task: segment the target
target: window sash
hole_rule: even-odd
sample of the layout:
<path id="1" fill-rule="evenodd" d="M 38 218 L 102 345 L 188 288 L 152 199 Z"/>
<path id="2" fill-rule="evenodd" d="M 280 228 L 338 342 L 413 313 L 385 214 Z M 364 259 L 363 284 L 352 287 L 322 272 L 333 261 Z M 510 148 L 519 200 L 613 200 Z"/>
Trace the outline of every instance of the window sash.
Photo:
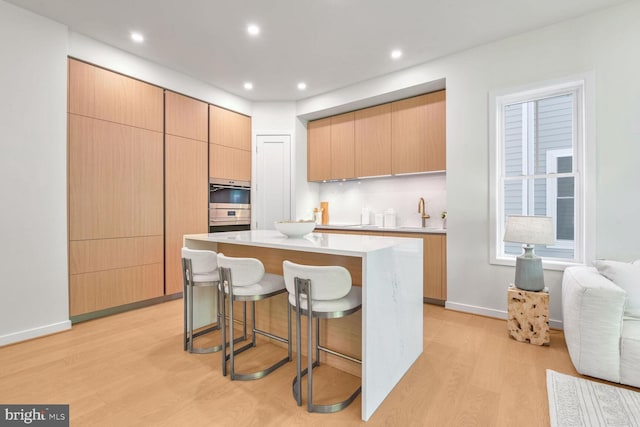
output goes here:
<path id="1" fill-rule="evenodd" d="M 493 263 L 513 263 L 515 257 L 505 253 L 505 247 L 502 238 L 504 234 L 505 214 L 505 207 L 504 191 L 506 182 L 518 180 L 525 182 L 532 182 L 536 179 L 558 180 L 557 178 L 570 177 L 574 178 L 574 240 L 573 245 L 574 253 L 572 259 L 554 258 L 546 258 L 542 261 L 546 268 L 556 265 L 565 265 L 585 262 L 585 214 L 583 193 L 582 171 L 584 163 L 584 154 L 585 146 L 583 129 L 585 112 L 584 97 L 584 81 L 573 81 L 539 89 L 535 89 L 512 94 L 494 96 L 495 102 L 492 113 L 492 119 L 495 130 L 496 147 L 494 152 L 492 170 L 495 177 L 492 198 L 492 231 L 492 245 L 491 258 Z M 506 172 L 505 151 L 506 146 L 505 123 L 505 108 L 509 105 L 539 100 L 569 93 L 573 94 L 573 106 L 572 110 L 573 120 L 571 157 L 572 155 L 573 171 L 569 173 L 535 173 L 516 176 L 507 176 Z M 565 245 L 563 241 L 558 241 L 555 246 L 560 248 Z M 523 149 L 523 157 L 528 153 Z"/>

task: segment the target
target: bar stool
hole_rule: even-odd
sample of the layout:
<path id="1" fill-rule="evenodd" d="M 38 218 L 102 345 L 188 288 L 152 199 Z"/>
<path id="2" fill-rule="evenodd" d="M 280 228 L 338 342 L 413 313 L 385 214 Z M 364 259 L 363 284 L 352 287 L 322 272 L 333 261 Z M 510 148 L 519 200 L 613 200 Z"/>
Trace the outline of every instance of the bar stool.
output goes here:
<path id="1" fill-rule="evenodd" d="M 207 250 L 196 250 L 183 247 L 181 251 L 183 279 L 184 329 L 183 335 L 184 349 L 190 352 L 199 354 L 216 352 L 222 350 L 222 344 L 210 347 L 202 348 L 194 348 L 193 341 L 198 337 L 221 329 L 221 317 L 219 283 L 219 276 L 216 252 Z M 216 323 L 212 326 L 197 332 L 194 335 L 193 328 L 193 316 L 194 312 L 193 299 L 194 287 L 212 287 L 215 289 L 216 303 Z M 243 337 L 239 337 L 238 340 L 246 339 L 246 325 L 245 332 Z"/>
<path id="2" fill-rule="evenodd" d="M 321 405 L 313 403 L 312 395 L 313 379 L 313 368 L 320 365 L 320 350 L 356 363 L 361 364 L 361 360 L 352 357 L 335 351 L 320 345 L 320 319 L 341 318 L 356 312 L 361 309 L 362 303 L 361 287 L 353 287 L 350 272 L 343 267 L 337 266 L 307 266 L 284 261 L 283 268 L 286 287 L 289 294 L 289 302 L 296 312 L 296 376 L 292 383 L 293 394 L 298 406 L 302 406 L 301 385 L 302 377 L 308 374 L 307 391 L 307 412 L 331 413 L 337 412 L 347 407 L 361 392 L 361 386 L 356 389 L 347 399 L 333 404 Z M 301 315 L 308 315 L 307 342 L 307 368 L 301 371 Z M 312 336 L 312 324 L 315 317 L 316 322 L 315 363 L 313 359 Z"/>
<path id="3" fill-rule="evenodd" d="M 256 328 L 256 302 L 286 292 L 283 276 L 266 273 L 262 262 L 254 258 L 227 257 L 222 254 L 218 254 L 218 262 L 220 273 L 222 300 L 222 326 L 223 330 L 222 349 L 222 370 L 225 377 L 227 372 L 227 360 L 230 360 L 230 375 L 232 380 L 250 380 L 262 378 L 272 372 L 279 367 L 292 360 L 291 333 L 291 314 L 288 308 L 288 338 L 284 338 Z M 248 349 L 256 346 L 256 338 L 257 334 L 285 343 L 289 346 L 287 356 L 265 369 L 251 373 L 242 374 L 235 371 L 235 355 Z M 229 355 L 226 354 L 226 296 L 229 300 L 229 343 L 234 343 L 233 312 L 233 301 L 243 301 L 246 310 L 246 301 L 252 302 L 252 341 L 239 349 L 235 349 L 233 344 L 229 344 Z"/>

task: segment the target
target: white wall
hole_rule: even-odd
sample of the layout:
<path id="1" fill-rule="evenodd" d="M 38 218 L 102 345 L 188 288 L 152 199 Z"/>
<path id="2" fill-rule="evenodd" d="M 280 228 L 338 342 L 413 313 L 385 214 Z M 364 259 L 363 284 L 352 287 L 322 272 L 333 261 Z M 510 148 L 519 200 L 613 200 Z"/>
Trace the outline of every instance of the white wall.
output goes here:
<path id="1" fill-rule="evenodd" d="M 351 181 L 320 183 L 319 200 L 329 202 L 329 223 L 334 224 L 360 224 L 362 208 L 369 208 L 371 212 L 371 225 L 374 220 L 373 213 L 381 213 L 390 208 L 396 212 L 396 225 L 400 227 L 421 227 L 421 216 L 418 212 L 418 203 L 421 196 L 425 199 L 426 212 L 432 217 L 427 222 L 428 227 L 438 227 L 442 226 L 441 213 L 446 210 L 446 173 L 427 174 L 365 179 Z"/>
<path id="2" fill-rule="evenodd" d="M 502 317 L 506 316 L 506 286 L 514 278 L 514 267 L 489 265 L 489 173 L 488 102 L 489 92 L 591 71 L 596 75 L 596 170 L 590 172 L 596 174 L 596 257 L 629 260 L 640 258 L 640 228 L 637 223 L 640 216 L 640 145 L 637 140 L 640 133 L 640 81 L 637 77 L 640 61 L 637 49 L 640 44 L 640 2 L 634 1 L 569 21 L 479 47 L 448 57 L 299 102 L 297 114 L 312 115 L 315 110 L 325 110 L 383 93 L 445 78 L 447 91 L 447 191 L 448 229 L 448 307 L 456 309 Z M 561 319 L 561 272 L 547 271 L 544 276 L 551 295 L 550 314 L 552 325 L 559 326 Z"/>
<path id="3" fill-rule="evenodd" d="M 3 65 L 0 69 L 2 100 L 0 104 L 0 144 L 2 152 L 0 156 L 0 198 L 2 202 L 0 215 L 0 345 L 70 328 L 68 316 L 67 248 L 66 125 L 67 27 L 0 1 L 0 49 Z"/>

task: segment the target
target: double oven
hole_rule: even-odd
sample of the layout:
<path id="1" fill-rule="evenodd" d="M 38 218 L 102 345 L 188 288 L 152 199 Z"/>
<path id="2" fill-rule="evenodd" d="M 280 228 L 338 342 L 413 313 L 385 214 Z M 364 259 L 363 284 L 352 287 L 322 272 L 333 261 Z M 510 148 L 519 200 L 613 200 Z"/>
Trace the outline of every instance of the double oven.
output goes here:
<path id="1" fill-rule="evenodd" d="M 250 182 L 246 181 L 229 180 L 215 179 L 211 178 L 209 184 L 209 232 L 235 231 L 242 230 L 249 230 L 251 222 L 251 213 Z"/>

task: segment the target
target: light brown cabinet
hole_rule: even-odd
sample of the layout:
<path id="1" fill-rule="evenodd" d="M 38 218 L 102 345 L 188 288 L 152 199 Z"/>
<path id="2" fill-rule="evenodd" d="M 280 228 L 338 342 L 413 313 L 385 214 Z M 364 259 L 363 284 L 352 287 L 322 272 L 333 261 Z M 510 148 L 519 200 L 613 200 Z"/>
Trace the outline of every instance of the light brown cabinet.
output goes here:
<path id="1" fill-rule="evenodd" d="M 444 90 L 391 103 L 392 115 L 392 174 L 437 171 L 446 170 L 446 142 L 445 125 L 446 95 Z"/>
<path id="2" fill-rule="evenodd" d="M 247 116 L 212 105 L 209 106 L 210 122 L 210 143 L 238 149 L 251 151 L 251 118 Z"/>
<path id="3" fill-rule="evenodd" d="M 447 293 L 447 283 L 446 238 L 445 234 L 395 232 L 381 229 L 380 231 L 372 230 L 353 230 L 331 229 L 316 229 L 315 232 L 335 234 L 359 234 L 398 237 L 421 238 L 423 241 L 423 298 L 425 302 L 441 305 L 446 301 Z"/>
<path id="4" fill-rule="evenodd" d="M 209 105 L 210 124 L 209 131 L 209 176 L 212 178 L 247 181 L 251 181 L 251 118 L 213 105 Z"/>
<path id="5" fill-rule="evenodd" d="M 208 155 L 207 151 L 208 111 L 206 103 L 173 92 L 165 91 L 165 224 L 165 293 L 168 295 L 182 292 L 183 286 L 181 263 L 181 251 L 184 234 L 208 233 Z"/>
<path id="6" fill-rule="evenodd" d="M 391 173 L 392 146 L 391 141 L 391 103 L 355 111 L 355 177 L 387 175 Z"/>
<path id="7" fill-rule="evenodd" d="M 331 119 L 328 118 L 319 120 L 310 121 L 307 128 L 308 140 L 308 150 L 307 163 L 308 181 L 321 181 L 331 179 Z"/>
<path id="8" fill-rule="evenodd" d="M 309 181 L 320 181 L 355 178 L 355 130 L 354 113 L 347 113 L 336 116 L 309 122 L 307 127 L 308 139 L 307 173 Z"/>
<path id="9" fill-rule="evenodd" d="M 331 117 L 331 159 L 330 163 L 331 171 L 331 179 L 346 179 L 355 178 L 355 129 L 354 120 L 355 114 L 352 112 Z"/>
<path id="10" fill-rule="evenodd" d="M 204 142 L 208 142 L 208 104 L 204 102 L 167 90 L 165 93 L 165 133 L 167 134 Z"/>
<path id="11" fill-rule="evenodd" d="M 130 126 L 162 132 L 163 128 L 163 93 L 162 89 L 144 82 L 73 59 L 68 60 L 68 113 L 75 114 Z"/>
<path id="12" fill-rule="evenodd" d="M 69 250 L 69 266 L 70 316 L 77 316 L 164 295 L 163 234 L 163 112 L 162 89 L 151 85 L 74 60 L 69 60 L 68 172 Z"/>
<path id="13" fill-rule="evenodd" d="M 308 181 L 319 181 L 383 175 L 441 171 L 446 170 L 446 90 L 436 92 L 309 122 L 308 127 Z"/>

